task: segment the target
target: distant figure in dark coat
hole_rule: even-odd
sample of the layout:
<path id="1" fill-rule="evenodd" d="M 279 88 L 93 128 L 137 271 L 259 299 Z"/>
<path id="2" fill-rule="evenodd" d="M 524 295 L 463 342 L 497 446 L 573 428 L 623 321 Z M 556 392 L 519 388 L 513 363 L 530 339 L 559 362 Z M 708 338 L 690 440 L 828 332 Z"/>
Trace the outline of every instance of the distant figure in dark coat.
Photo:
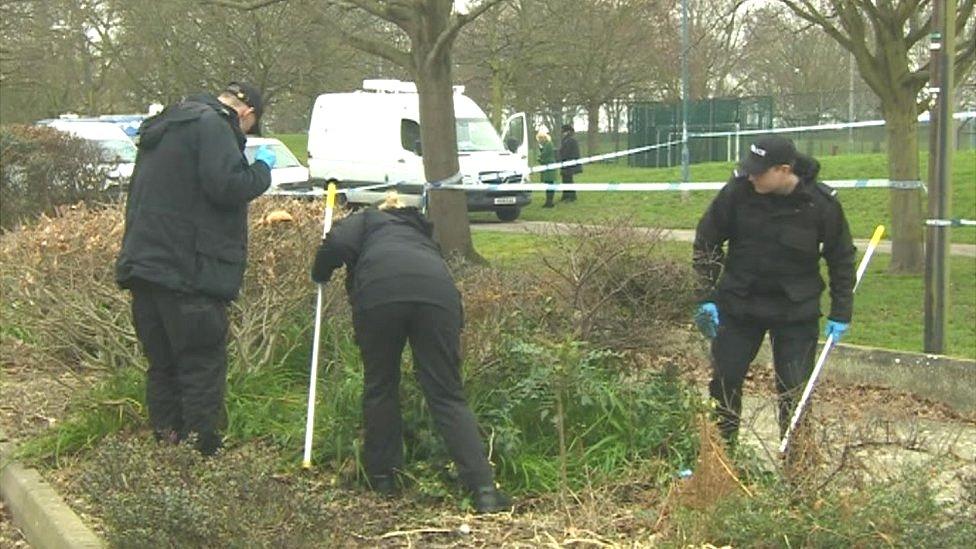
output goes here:
<path id="1" fill-rule="evenodd" d="M 580 151 L 578 143 L 575 137 L 575 130 L 571 124 L 564 124 L 562 127 L 562 137 L 558 158 L 561 163 L 570 160 L 575 160 L 580 158 Z M 583 172 L 582 165 L 563 166 L 560 170 L 562 183 L 574 183 L 573 175 Z M 571 202 L 576 201 L 576 191 L 564 190 L 560 200 Z"/>

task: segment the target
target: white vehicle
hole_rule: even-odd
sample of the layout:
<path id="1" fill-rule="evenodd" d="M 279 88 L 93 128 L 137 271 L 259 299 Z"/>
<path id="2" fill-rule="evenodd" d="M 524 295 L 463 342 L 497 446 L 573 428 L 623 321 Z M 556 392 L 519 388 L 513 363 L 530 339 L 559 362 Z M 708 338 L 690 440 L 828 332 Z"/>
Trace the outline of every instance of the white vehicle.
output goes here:
<path id="1" fill-rule="evenodd" d="M 321 189 L 313 190 L 309 180 L 309 171 L 280 140 L 272 138 L 256 137 L 248 136 L 244 153 L 249 163 L 253 163 L 255 153 L 259 147 L 265 146 L 270 147 L 276 156 L 275 166 L 271 171 L 272 182 L 265 194 L 322 194 Z"/>
<path id="2" fill-rule="evenodd" d="M 414 83 L 394 80 L 363 80 L 363 90 L 347 93 L 320 94 L 314 103 L 308 133 L 308 159 L 311 178 L 320 183 L 335 181 L 342 189 L 388 183 L 400 190 L 402 201 L 417 206 L 425 179 L 420 143 L 419 100 Z M 463 94 L 463 86 L 454 86 L 454 99 L 461 184 L 523 182 L 528 171 L 528 141 L 524 112 L 512 116 L 504 124 L 505 132 L 501 138 L 477 104 Z M 502 221 L 516 220 L 522 207 L 531 201 L 530 192 L 491 192 L 472 190 L 467 193 L 468 211 L 494 211 Z M 372 203 L 383 199 L 385 188 L 372 191 L 349 191 L 346 196 L 350 203 Z M 509 173 L 502 181 L 499 173 Z"/>
<path id="3" fill-rule="evenodd" d="M 108 122 L 81 120 L 73 120 L 69 118 L 43 121 L 38 122 L 80 138 L 94 142 L 99 147 L 100 155 L 100 165 L 104 167 L 106 174 L 105 190 L 125 190 L 132 175 L 137 151 L 132 141 L 122 129 L 115 124 Z"/>

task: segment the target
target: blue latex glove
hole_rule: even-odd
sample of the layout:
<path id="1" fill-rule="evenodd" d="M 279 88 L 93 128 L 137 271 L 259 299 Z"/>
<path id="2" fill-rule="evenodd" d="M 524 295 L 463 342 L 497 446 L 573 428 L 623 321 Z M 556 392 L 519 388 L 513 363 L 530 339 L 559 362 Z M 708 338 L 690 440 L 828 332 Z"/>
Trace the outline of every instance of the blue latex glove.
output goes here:
<path id="1" fill-rule="evenodd" d="M 715 338 L 717 334 L 717 330 L 720 323 L 718 308 L 714 302 L 703 302 L 698 308 L 694 316 L 694 320 L 700 332 L 709 339 Z"/>
<path id="2" fill-rule="evenodd" d="M 849 323 L 841 322 L 830 319 L 828 319 L 824 331 L 825 337 L 829 337 L 833 334 L 834 342 L 839 342 L 849 329 Z"/>
<path id="3" fill-rule="evenodd" d="M 265 163 L 269 169 L 273 169 L 276 163 L 276 156 L 269 146 L 260 146 L 255 152 L 255 161 L 260 161 Z"/>

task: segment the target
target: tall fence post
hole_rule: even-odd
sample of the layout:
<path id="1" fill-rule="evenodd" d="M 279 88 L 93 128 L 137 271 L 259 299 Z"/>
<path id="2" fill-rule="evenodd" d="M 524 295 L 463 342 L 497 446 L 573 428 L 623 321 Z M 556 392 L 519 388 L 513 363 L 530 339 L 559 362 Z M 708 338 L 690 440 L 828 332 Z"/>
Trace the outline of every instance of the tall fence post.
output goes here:
<path id="1" fill-rule="evenodd" d="M 932 68 L 929 91 L 935 94 L 935 106 L 930 113 L 928 218 L 941 220 L 950 218 L 950 198 L 951 162 L 954 147 L 949 143 L 953 135 L 952 95 L 953 87 L 953 63 L 955 39 L 955 0 L 936 0 L 933 4 L 933 30 L 930 44 Z M 945 348 L 945 336 L 947 324 L 949 270 L 948 257 L 951 227 L 947 224 L 927 224 L 925 256 L 924 351 L 930 353 L 944 354 Z"/>

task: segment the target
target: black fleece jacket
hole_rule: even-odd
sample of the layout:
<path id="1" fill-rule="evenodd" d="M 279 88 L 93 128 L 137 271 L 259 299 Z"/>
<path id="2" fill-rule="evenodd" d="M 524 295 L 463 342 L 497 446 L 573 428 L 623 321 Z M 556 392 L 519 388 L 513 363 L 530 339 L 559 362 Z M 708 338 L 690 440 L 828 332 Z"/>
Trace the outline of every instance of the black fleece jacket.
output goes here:
<path id="1" fill-rule="evenodd" d="M 808 320 L 820 316 L 819 299 L 825 285 L 820 273 L 820 257 L 826 260 L 829 275 L 831 303 L 829 318 L 850 323 L 853 306 L 854 264 L 855 249 L 845 215 L 833 189 L 817 181 L 820 166 L 814 158 L 803 156 L 793 168 L 801 180 L 792 193 L 786 196 L 757 194 L 747 177 L 735 174 L 717 195 L 698 224 L 694 245 L 694 266 L 700 276 L 702 301 L 717 301 L 720 310 L 735 315 L 745 315 L 785 322 Z M 728 242 L 728 256 L 722 248 Z"/>
<path id="2" fill-rule="evenodd" d="M 311 275 L 313 280 L 319 283 L 327 282 L 335 270 L 343 265 L 347 267 L 346 287 L 353 310 L 365 310 L 378 305 L 395 302 L 417 302 L 431 304 L 453 310 L 460 306 L 460 296 L 439 247 L 432 239 L 432 225 L 415 207 L 381 210 L 366 210 L 336 222 L 318 249 Z"/>
<path id="3" fill-rule="evenodd" d="M 249 165 L 243 153 L 245 142 L 235 111 L 222 104 L 212 95 L 201 94 L 172 105 L 159 114 L 145 121 L 139 130 L 138 154 L 126 206 L 125 232 L 116 265 L 116 281 L 122 288 L 130 288 L 148 282 L 181 292 L 202 294 L 229 301 L 238 295 L 246 262 L 248 202 L 263 193 L 271 183 L 270 170 L 262 161 Z"/>

